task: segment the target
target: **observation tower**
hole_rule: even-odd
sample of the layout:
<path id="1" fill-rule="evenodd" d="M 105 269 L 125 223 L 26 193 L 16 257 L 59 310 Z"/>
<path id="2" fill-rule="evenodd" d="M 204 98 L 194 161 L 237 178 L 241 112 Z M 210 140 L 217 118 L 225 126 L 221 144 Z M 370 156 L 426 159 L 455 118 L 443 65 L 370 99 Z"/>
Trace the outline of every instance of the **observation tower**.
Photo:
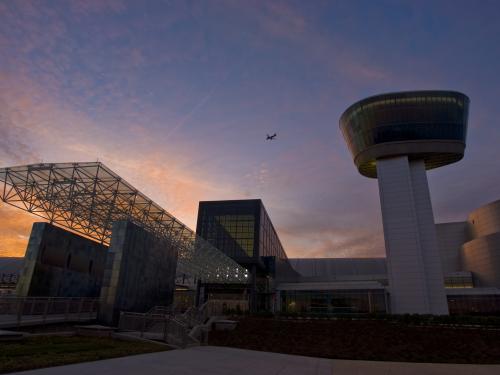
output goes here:
<path id="1" fill-rule="evenodd" d="M 459 161 L 465 153 L 469 98 L 462 93 L 451 91 L 413 91 L 378 95 L 367 98 L 353 104 L 340 117 L 340 128 L 359 172 L 364 176 L 378 179 L 388 270 L 392 313 L 448 314 L 447 302 L 426 171 Z"/>

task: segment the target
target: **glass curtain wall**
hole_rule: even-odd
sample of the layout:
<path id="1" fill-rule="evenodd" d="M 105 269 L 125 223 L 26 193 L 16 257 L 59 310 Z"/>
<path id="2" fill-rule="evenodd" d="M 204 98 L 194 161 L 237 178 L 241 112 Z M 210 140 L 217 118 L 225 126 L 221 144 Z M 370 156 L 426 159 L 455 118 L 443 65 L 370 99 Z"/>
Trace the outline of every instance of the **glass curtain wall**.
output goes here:
<path id="1" fill-rule="evenodd" d="M 382 290 L 331 290 L 329 291 L 281 291 L 281 311 L 285 313 L 314 314 L 332 314 L 343 313 L 347 314 L 360 313 L 382 313 L 386 312 L 386 293 Z"/>
<path id="2" fill-rule="evenodd" d="M 259 240 L 260 256 L 273 256 L 277 258 L 282 260 L 287 259 L 287 256 L 280 241 L 278 236 L 266 211 L 262 205 L 260 212 L 260 227 Z"/>
<path id="3" fill-rule="evenodd" d="M 242 200 L 240 201 L 224 201 L 200 202 L 197 233 L 211 244 L 234 259 L 265 257 L 272 256 L 285 261 L 287 256 L 265 208 L 260 200 Z"/>
<path id="4" fill-rule="evenodd" d="M 254 215 L 246 214 L 226 214 L 222 212 L 218 212 L 212 215 L 208 212 L 204 212 L 199 219 L 198 230 L 201 236 L 207 240 L 211 244 L 222 251 L 231 258 L 237 259 L 254 258 L 255 236 L 255 220 Z"/>
<path id="5" fill-rule="evenodd" d="M 447 296 L 449 309 L 450 314 L 480 314 L 484 315 L 493 314 L 500 314 L 500 295 L 450 295 Z"/>
<path id="6" fill-rule="evenodd" d="M 407 140 L 428 139 L 453 139 L 465 141 L 467 128 L 466 123 L 468 112 L 468 98 L 463 94 L 451 92 L 414 92 L 382 95 L 366 99 L 351 106 L 341 117 L 342 130 L 348 142 L 349 147 L 353 155 L 373 145 L 381 143 Z"/>
<path id="7" fill-rule="evenodd" d="M 213 217 L 210 224 L 211 229 L 215 243 L 220 244 L 220 248 L 225 249 L 228 253 L 236 256 L 244 253 L 247 257 L 253 257 L 254 253 L 255 221 L 253 215 L 218 215 Z"/>
<path id="8" fill-rule="evenodd" d="M 445 288 L 473 288 L 474 286 L 472 275 L 473 274 L 469 274 L 469 275 L 460 276 L 450 275 L 446 275 L 444 279 L 445 284 Z"/>

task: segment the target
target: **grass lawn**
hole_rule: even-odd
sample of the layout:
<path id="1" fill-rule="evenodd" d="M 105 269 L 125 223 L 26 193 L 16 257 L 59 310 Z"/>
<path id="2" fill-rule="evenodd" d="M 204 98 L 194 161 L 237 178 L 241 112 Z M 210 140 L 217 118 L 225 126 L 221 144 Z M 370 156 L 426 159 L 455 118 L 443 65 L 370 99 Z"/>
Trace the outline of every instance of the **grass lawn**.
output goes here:
<path id="1" fill-rule="evenodd" d="M 367 320 L 285 320 L 247 317 L 240 320 L 235 331 L 212 331 L 209 335 L 209 345 L 236 347 L 246 349 L 328 358 L 341 359 L 414 362 L 500 364 L 500 330 L 433 327 L 421 327 L 385 321 Z"/>
<path id="2" fill-rule="evenodd" d="M 77 336 L 69 337 L 47 336 L 40 337 L 33 337 L 20 341 L 14 341 L 0 342 L 0 373 L 4 373 L 46 367 L 98 360 L 144 353 L 148 353 L 169 350 L 164 346 L 146 342 L 134 341 L 124 341 L 107 338 Z"/>

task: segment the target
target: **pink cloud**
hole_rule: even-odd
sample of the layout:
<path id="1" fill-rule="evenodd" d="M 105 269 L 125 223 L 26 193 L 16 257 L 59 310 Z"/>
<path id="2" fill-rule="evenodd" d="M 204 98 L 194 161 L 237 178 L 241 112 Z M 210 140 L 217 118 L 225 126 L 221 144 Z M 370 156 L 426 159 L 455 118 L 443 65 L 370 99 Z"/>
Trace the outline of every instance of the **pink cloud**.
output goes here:
<path id="1" fill-rule="evenodd" d="M 318 196 L 307 200 L 313 206 L 334 187 L 329 185 L 337 180 L 322 177 L 351 168 L 326 139 L 308 140 L 279 153 L 267 163 L 258 160 L 241 168 L 241 176 L 228 176 L 224 169 L 229 164 L 227 156 L 239 149 L 216 142 L 218 160 L 210 160 L 213 145 L 205 146 L 206 141 L 221 137 L 210 130 L 202 142 L 172 136 L 212 100 L 213 90 L 205 93 L 170 82 L 166 89 L 175 91 L 170 112 L 162 108 L 162 113 L 134 90 L 138 70 L 174 61 L 204 61 L 208 58 L 199 52 L 205 47 L 204 29 L 200 27 L 185 46 L 150 57 L 143 45 L 113 46 L 108 52 L 114 66 L 111 74 L 93 54 L 97 51 L 108 48 L 110 41 L 121 38 L 133 40 L 134 30 L 106 25 L 92 26 L 88 44 L 78 44 L 68 36 L 71 24 L 52 9 L 40 9 L 29 2 L 17 12 L 22 16 L 9 13 L 5 27 L 21 30 L 24 36 L 22 45 L 16 46 L 16 40 L 0 40 L 0 49 L 15 49 L 15 54 L 5 53 L 11 71 L 0 71 L 0 103 L 4 120 L 0 126 L 0 132 L 6 143 L 18 149 L 18 154 L 8 152 L 0 153 L 0 162 L 4 165 L 44 161 L 51 162 L 100 160 L 194 229 L 198 200 L 262 197 L 280 231 L 285 246 L 290 255 L 364 254 L 365 249 L 355 239 L 364 237 L 366 222 L 349 232 L 328 221 L 327 210 L 334 212 L 337 202 L 328 202 L 319 207 L 306 207 L 299 202 L 306 194 Z M 372 65 L 362 52 L 351 48 L 336 37 L 332 41 L 322 35 L 314 23 L 288 2 L 232 3 L 229 10 L 233 18 L 241 12 L 259 26 L 252 40 L 263 48 L 273 48 L 277 43 L 289 43 L 307 63 L 310 69 L 325 68 L 332 74 L 344 73 L 355 82 L 384 80 L 389 75 L 382 68 Z M 281 113 L 329 109 L 335 88 L 318 101 L 318 97 L 306 95 L 283 83 L 285 88 L 279 108 L 272 109 Z M 121 2 L 70 2 L 74 14 L 73 21 L 102 12 L 121 12 L 126 10 Z M 207 124 L 207 129 L 230 130 L 235 126 L 221 118 L 220 123 Z M 87 70 L 84 74 L 72 66 L 72 57 L 76 52 Z M 321 220 L 321 228 L 304 228 L 311 219 L 310 211 Z M 199 6 L 181 20 L 186 22 L 203 15 Z M 43 58 L 38 59 L 35 74 L 29 53 L 43 52 Z M 332 158 L 331 169 L 325 170 L 324 156 Z M 184 116 L 175 113 L 180 106 L 190 108 Z M 254 92 L 262 91 L 262 82 L 255 80 Z M 151 124 L 162 124 L 162 131 L 152 130 Z M 79 95 L 66 95 L 68 85 Z M 354 191 L 356 187 L 349 181 L 340 181 Z M 206 169 L 197 165 L 208 160 L 211 165 Z M 140 28 L 145 26 L 142 19 L 132 26 Z M 247 132 L 260 132 L 257 124 Z M 247 108 L 254 109 L 259 102 L 249 103 Z M 266 125 L 272 126 L 275 122 L 271 116 Z M 296 225 L 287 221 L 287 215 L 295 220 Z M 46 24 L 42 15 L 54 21 Z M 93 103 L 92 109 L 86 106 L 87 101 Z M 313 186 L 322 186 L 323 192 Z"/>
<path id="2" fill-rule="evenodd" d="M 91 15 L 95 13 L 112 12 L 118 13 L 122 12 L 126 9 L 126 5 L 124 1 L 120 0 L 70 0 L 69 3 L 71 9 L 75 14 L 82 15 Z"/>
<path id="3" fill-rule="evenodd" d="M 217 177 L 181 167 L 189 160 L 189 153 L 177 151 L 185 146 L 179 143 L 166 148 L 156 139 L 155 134 L 136 123 L 121 124 L 124 129 L 131 129 L 136 136 L 117 134 L 113 131 L 103 127 L 83 113 L 61 104 L 43 88 L 26 76 L 14 77 L 10 76 L 1 80 L 2 86 L 12 89 L 0 92 L 0 103 L 5 104 L 1 109 L 5 120 L 0 122 L 1 141 L 19 152 L 0 152 L 0 161 L 2 166 L 39 162 L 41 154 L 45 162 L 90 161 L 98 159 L 104 163 L 174 215 L 194 229 L 198 202 L 228 196 L 242 195 L 237 187 L 219 183 Z M 21 241 L 16 238 L 29 235 L 29 226 L 36 218 L 21 212 L 14 214 L 2 208 L 0 212 L 0 227 L 10 225 L 0 235 L 4 239 L 0 243 L 5 254 L 22 255 L 27 241 Z M 193 150 L 193 155 L 197 154 L 197 150 Z"/>

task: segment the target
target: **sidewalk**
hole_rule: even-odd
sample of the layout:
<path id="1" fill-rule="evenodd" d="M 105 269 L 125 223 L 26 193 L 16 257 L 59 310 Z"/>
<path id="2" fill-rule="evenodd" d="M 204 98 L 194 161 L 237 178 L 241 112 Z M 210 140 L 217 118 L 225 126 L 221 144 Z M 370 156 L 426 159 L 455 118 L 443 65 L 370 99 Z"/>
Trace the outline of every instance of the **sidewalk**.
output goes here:
<path id="1" fill-rule="evenodd" d="M 17 374 L 34 375 L 150 375 L 193 375 L 197 374 L 212 375 L 321 375 L 359 375 L 363 374 L 382 375 L 402 374 L 407 375 L 487 375 L 500 374 L 500 365 L 473 365 L 383 362 L 365 361 L 334 360 L 246 350 L 221 347 L 206 346 L 187 349 L 140 355 L 93 362 L 28 371 Z"/>

